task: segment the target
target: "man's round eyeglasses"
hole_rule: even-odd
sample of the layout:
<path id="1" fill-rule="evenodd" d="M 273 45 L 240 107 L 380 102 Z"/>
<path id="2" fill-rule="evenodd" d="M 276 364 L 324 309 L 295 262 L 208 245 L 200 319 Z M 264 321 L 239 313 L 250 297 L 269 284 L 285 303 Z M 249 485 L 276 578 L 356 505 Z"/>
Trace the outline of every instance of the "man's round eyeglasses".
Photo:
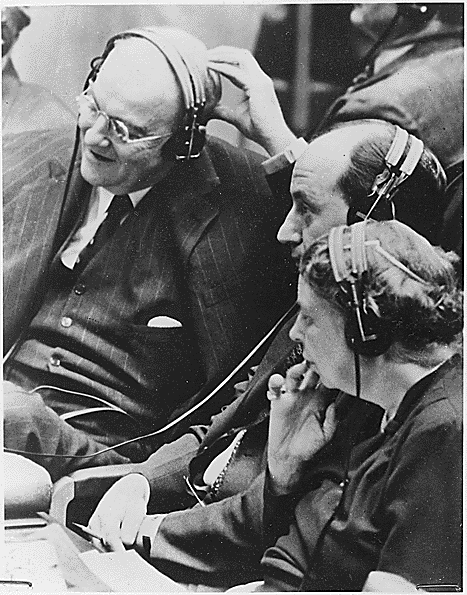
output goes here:
<path id="1" fill-rule="evenodd" d="M 138 136 L 130 132 L 126 124 L 122 121 L 116 118 L 110 116 L 105 112 L 100 110 L 93 97 L 84 92 L 75 98 L 78 106 L 79 118 L 91 126 L 94 126 L 99 116 L 103 116 L 106 123 L 106 133 L 118 142 L 127 143 L 135 143 L 145 141 L 161 139 L 170 137 L 174 133 L 169 133 L 158 135 Z"/>

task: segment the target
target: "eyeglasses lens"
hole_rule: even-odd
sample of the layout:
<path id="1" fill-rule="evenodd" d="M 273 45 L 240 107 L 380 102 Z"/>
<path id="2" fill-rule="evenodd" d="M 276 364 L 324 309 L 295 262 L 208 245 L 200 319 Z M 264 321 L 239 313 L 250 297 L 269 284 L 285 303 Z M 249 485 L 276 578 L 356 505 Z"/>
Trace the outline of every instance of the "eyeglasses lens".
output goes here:
<path id="1" fill-rule="evenodd" d="M 125 124 L 117 119 L 111 118 L 104 112 L 98 109 L 94 99 L 83 93 L 77 99 L 79 116 L 82 121 L 87 123 L 91 126 L 94 126 L 99 116 L 104 116 L 106 123 L 106 128 L 109 133 L 116 137 L 117 140 L 124 142 L 128 142 L 129 138 L 129 133 Z"/>

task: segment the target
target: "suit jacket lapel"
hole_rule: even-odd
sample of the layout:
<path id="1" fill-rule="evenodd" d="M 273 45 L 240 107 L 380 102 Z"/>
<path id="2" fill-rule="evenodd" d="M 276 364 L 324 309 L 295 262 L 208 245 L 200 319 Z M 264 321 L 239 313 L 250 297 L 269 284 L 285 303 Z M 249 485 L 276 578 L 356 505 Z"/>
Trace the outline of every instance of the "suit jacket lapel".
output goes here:
<path id="1" fill-rule="evenodd" d="M 70 183 L 67 195 L 64 199 L 60 220 L 55 241 L 55 254 L 59 248 L 68 242 L 82 222 L 88 207 L 92 186 L 82 178 L 80 171 L 81 159 L 79 154 L 74 165 Z"/>
<path id="2" fill-rule="evenodd" d="M 35 173 L 24 178 L 12 172 L 11 181 L 6 183 L 4 189 L 4 224 L 5 229 L 4 242 L 4 331 L 5 347 L 9 347 L 34 313 L 45 285 L 44 277 L 54 252 L 54 242 L 57 236 L 60 214 L 62 210 L 64 189 L 67 170 L 59 158 L 43 156 L 42 144 L 46 146 L 48 152 L 52 153 L 56 145 L 58 151 L 63 151 L 62 141 L 59 137 L 51 139 L 56 142 L 50 146 L 51 141 L 47 135 L 38 135 L 37 141 L 39 148 L 25 159 L 19 154 L 26 171 L 30 168 Z M 12 159 L 17 154 L 15 147 L 9 147 Z"/>
<path id="3" fill-rule="evenodd" d="M 199 159 L 189 164 L 181 164 L 175 167 L 168 181 L 167 187 L 175 198 L 170 203 L 170 210 L 173 221 L 173 228 L 181 253 L 183 262 L 185 266 L 195 247 L 205 232 L 208 226 L 219 214 L 219 207 L 211 195 L 212 190 L 216 188 L 220 183 L 207 149 L 205 149 Z"/>
<path id="4" fill-rule="evenodd" d="M 199 448 L 211 445 L 219 437 L 233 428 L 241 426 L 248 420 L 252 421 L 261 410 L 267 406 L 266 394 L 268 381 L 271 375 L 279 371 L 283 372 L 282 368 L 293 349 L 294 345 L 289 337 L 289 332 L 296 319 L 296 313 L 295 308 L 291 313 L 291 317 L 285 322 L 268 348 L 254 374 L 253 378 L 243 396 L 234 401 L 219 415 L 214 418 L 210 427 Z"/>

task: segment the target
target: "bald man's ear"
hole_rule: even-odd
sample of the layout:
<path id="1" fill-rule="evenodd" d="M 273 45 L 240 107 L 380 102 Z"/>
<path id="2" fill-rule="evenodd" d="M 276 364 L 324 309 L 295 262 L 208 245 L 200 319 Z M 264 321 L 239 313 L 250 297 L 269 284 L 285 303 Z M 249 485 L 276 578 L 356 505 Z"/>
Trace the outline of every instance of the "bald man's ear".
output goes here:
<path id="1" fill-rule="evenodd" d="M 206 124 L 211 118 L 214 109 L 221 100 L 222 92 L 221 76 L 216 72 L 208 68 L 207 70 L 206 89 L 206 104 L 202 118 L 203 124 Z"/>

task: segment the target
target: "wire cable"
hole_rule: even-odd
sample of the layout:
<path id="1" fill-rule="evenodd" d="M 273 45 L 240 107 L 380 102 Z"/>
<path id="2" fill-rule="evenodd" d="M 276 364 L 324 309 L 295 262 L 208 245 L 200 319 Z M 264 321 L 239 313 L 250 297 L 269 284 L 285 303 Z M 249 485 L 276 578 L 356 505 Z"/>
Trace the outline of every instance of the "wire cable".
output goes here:
<path id="1" fill-rule="evenodd" d="M 85 455 L 70 455 L 51 453 L 37 453 L 18 449 L 8 448 L 4 448 L 4 451 L 15 454 L 28 455 L 36 457 L 45 458 L 76 459 L 89 459 L 138 441 L 147 439 L 163 433 L 171 429 L 200 408 L 218 394 L 223 387 L 250 361 L 267 341 L 272 338 L 286 320 L 295 313 L 298 307 L 295 302 L 272 328 L 243 360 L 236 366 L 232 372 L 204 398 L 187 411 L 161 428 L 141 436 L 129 439 L 115 445 L 104 448 L 94 453 Z"/>

